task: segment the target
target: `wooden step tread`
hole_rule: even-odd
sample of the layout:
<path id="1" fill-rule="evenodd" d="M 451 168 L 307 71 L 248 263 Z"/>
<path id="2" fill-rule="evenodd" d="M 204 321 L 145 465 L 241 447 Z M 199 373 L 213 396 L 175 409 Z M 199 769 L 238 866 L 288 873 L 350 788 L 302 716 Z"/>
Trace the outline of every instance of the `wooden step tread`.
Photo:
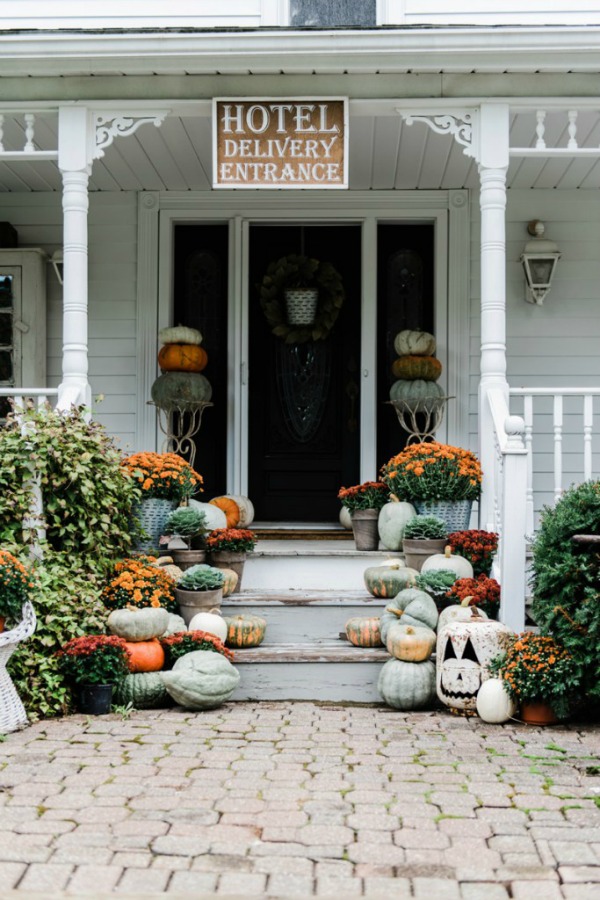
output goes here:
<path id="1" fill-rule="evenodd" d="M 386 661 L 391 657 L 385 647 L 373 648 L 360 648 L 341 640 L 326 640 L 308 643 L 282 643 L 272 644 L 264 643 L 256 648 L 239 649 L 234 651 L 234 665 L 254 663 L 358 663 L 381 663 Z"/>
<path id="2" fill-rule="evenodd" d="M 352 541 L 328 540 L 309 542 L 282 540 L 274 540 L 258 541 L 255 550 L 247 556 L 246 564 L 254 559 L 264 557 L 268 558 L 297 557 L 305 558 L 320 557 L 361 558 L 366 561 L 373 560 L 380 562 L 388 558 L 401 558 L 403 554 L 382 548 L 370 551 L 358 550 Z"/>
<path id="3" fill-rule="evenodd" d="M 343 590 L 291 589 L 287 590 L 267 589 L 260 590 L 245 590 L 231 595 L 222 601 L 222 606 L 228 608 L 272 604 L 276 606 L 342 606 L 352 605 L 383 606 L 388 601 L 371 596 L 366 590 Z"/>

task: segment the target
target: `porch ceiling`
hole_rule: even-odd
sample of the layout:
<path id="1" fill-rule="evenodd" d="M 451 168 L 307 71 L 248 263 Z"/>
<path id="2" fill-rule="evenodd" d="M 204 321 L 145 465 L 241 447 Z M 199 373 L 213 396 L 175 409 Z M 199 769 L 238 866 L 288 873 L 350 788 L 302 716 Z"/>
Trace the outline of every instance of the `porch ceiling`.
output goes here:
<path id="1" fill-rule="evenodd" d="M 388 113 L 383 115 L 351 114 L 349 133 L 349 181 L 351 190 L 409 190 L 478 188 L 477 164 L 463 154 L 461 146 L 448 136 L 434 134 L 423 122 L 407 126 L 397 113 Z M 211 189 L 212 141 L 211 118 L 203 115 L 169 116 L 160 128 L 145 124 L 133 135 L 115 140 L 102 159 L 94 162 L 90 184 L 91 191 L 134 191 L 145 190 L 206 191 Z M 553 189 L 600 188 L 600 160 L 594 157 L 574 159 L 567 157 L 548 159 L 511 159 L 508 175 L 508 187 Z M 27 162 L 0 162 L 0 192 L 62 191 L 61 177 L 56 163 L 51 161 Z M 594 109 L 579 112 L 577 133 L 580 147 L 598 147 L 600 143 L 600 115 Z M 530 112 L 518 112 L 511 116 L 511 145 L 533 146 L 535 141 L 535 116 Z M 36 114 L 35 138 L 39 150 L 51 150 L 57 147 L 57 115 Z M 549 146 L 565 146 L 568 138 L 564 113 L 549 111 L 546 120 L 546 139 Z M 7 150 L 23 146 L 23 124 L 19 119 L 7 116 L 4 125 L 4 145 Z"/>

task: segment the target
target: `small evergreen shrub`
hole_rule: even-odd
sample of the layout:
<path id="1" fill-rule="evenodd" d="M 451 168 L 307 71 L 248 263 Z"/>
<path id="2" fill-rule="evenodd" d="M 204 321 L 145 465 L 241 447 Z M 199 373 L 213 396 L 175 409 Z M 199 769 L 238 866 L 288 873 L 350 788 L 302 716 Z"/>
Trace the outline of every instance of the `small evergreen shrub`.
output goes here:
<path id="1" fill-rule="evenodd" d="M 599 549 L 574 543 L 571 538 L 578 534 L 600 535 L 600 481 L 589 481 L 568 490 L 553 508 L 547 507 L 542 514 L 539 529 L 532 543 L 532 580 L 533 594 L 532 615 L 542 634 L 554 637 L 570 655 L 584 694 L 596 700 L 600 700 L 600 555 Z"/>

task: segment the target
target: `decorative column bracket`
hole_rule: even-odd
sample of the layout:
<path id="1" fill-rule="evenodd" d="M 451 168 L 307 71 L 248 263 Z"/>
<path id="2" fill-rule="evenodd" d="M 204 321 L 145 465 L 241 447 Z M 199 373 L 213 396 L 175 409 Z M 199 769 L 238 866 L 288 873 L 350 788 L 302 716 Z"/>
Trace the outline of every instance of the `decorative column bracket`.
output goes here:
<path id="1" fill-rule="evenodd" d="M 408 126 L 416 122 L 422 122 L 437 134 L 445 135 L 450 134 L 463 148 L 464 155 L 476 159 L 479 163 L 478 144 L 478 131 L 479 121 L 477 109 L 452 110 L 441 112 L 434 112 L 424 115 L 416 115 L 397 109 L 399 113 Z"/>
<path id="2" fill-rule="evenodd" d="M 132 111 L 127 114 L 101 113 L 94 113 L 95 146 L 93 152 L 92 159 L 99 159 L 104 155 L 105 149 L 111 145 L 116 137 L 128 136 L 136 132 L 139 127 L 145 124 L 154 124 L 158 129 L 162 124 L 171 110 L 155 110 L 150 112 Z"/>

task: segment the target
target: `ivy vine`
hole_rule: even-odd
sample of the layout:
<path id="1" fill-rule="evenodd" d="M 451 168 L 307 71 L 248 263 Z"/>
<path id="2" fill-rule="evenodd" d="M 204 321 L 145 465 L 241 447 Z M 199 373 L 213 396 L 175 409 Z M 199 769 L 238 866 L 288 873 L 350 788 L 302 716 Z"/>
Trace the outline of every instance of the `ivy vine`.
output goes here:
<path id="1" fill-rule="evenodd" d="M 287 343 L 299 343 L 326 339 L 337 319 L 343 304 L 345 295 L 341 277 L 332 264 L 301 255 L 291 254 L 270 263 L 259 288 L 261 306 L 273 334 L 281 338 Z M 284 290 L 294 288 L 317 288 L 319 294 L 315 319 L 311 325 L 292 325 L 287 322 L 284 298 Z"/>

